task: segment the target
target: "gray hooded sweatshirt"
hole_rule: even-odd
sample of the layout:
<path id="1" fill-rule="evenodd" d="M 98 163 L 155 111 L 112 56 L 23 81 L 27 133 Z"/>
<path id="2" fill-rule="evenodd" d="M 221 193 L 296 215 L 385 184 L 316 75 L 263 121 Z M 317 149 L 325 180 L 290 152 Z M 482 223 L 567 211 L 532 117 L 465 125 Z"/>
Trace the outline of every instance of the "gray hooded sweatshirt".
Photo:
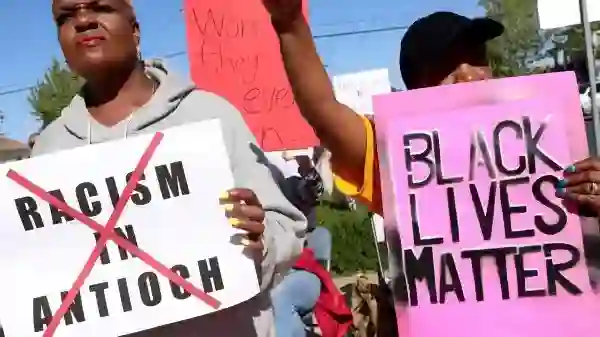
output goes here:
<path id="1" fill-rule="evenodd" d="M 147 74 L 156 79 L 160 84 L 156 92 L 148 103 L 132 114 L 131 118 L 111 127 L 105 127 L 92 119 L 81 96 L 76 96 L 58 119 L 49 125 L 40 135 L 33 150 L 33 156 L 145 133 L 153 133 L 163 129 L 188 123 L 217 118 L 221 120 L 225 144 L 228 152 L 236 187 L 253 189 L 266 211 L 264 240 L 265 244 L 264 256 L 257 269 L 262 292 L 254 298 L 242 304 L 208 315 L 130 335 L 139 337 L 275 337 L 269 291 L 273 285 L 275 276 L 286 271 L 301 251 L 306 228 L 306 218 L 287 201 L 271 175 L 254 137 L 245 123 L 239 111 L 226 100 L 214 94 L 197 89 L 194 85 L 177 77 L 155 62 L 146 66 Z"/>

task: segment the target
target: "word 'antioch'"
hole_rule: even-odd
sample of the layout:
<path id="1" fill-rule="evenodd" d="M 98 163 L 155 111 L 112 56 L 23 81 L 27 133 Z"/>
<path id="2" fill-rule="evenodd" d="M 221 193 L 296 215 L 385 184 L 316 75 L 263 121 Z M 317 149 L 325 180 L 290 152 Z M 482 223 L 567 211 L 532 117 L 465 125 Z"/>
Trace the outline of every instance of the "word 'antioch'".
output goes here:
<path id="1" fill-rule="evenodd" d="M 153 307 L 161 303 L 165 293 L 170 293 L 172 297 L 178 300 L 185 300 L 192 295 L 171 281 L 166 284 L 166 278 L 160 277 L 155 273 L 150 271 L 142 273 L 137 279 L 118 278 L 114 283 L 104 282 L 89 285 L 88 291 L 95 296 L 95 300 L 89 301 L 83 301 L 81 295 L 82 291 L 78 294 L 63 318 L 66 325 L 85 322 L 87 316 L 102 317 L 107 317 L 113 312 L 109 308 L 126 312 L 132 311 L 137 306 Z M 174 266 L 170 269 L 185 279 L 193 277 L 192 271 L 200 276 L 203 291 L 207 294 L 224 289 L 224 284 L 217 257 L 197 261 L 197 265 L 192 268 L 181 264 Z M 53 309 L 50 304 L 51 301 L 59 305 L 69 291 L 64 291 L 54 296 L 43 296 L 34 298 L 32 303 L 33 309 L 33 328 L 35 332 L 41 332 L 49 325 L 52 318 Z M 120 299 L 119 303 L 108 303 L 106 291 L 117 291 Z"/>
<path id="2" fill-rule="evenodd" d="M 559 285 L 571 294 L 580 294 L 581 290 L 564 276 L 563 272 L 576 266 L 582 258 L 579 250 L 570 244 L 559 242 L 534 245 L 464 250 L 457 257 L 450 253 L 435 255 L 433 247 L 449 243 L 441 237 L 424 237 L 419 226 L 419 205 L 416 192 L 434 182 L 439 186 L 444 186 L 449 214 L 449 229 L 452 243 L 458 243 L 461 239 L 460 226 L 473 226 L 472 222 L 461 224 L 458 210 L 468 208 L 463 204 L 457 208 L 457 193 L 469 196 L 480 228 L 482 241 L 491 241 L 494 226 L 502 226 L 505 239 L 522 239 L 536 236 L 536 231 L 550 236 L 558 234 L 567 226 L 567 215 L 565 210 L 544 194 L 542 188 L 546 184 L 554 186 L 558 179 L 550 174 L 538 175 L 534 180 L 530 177 L 538 173 L 537 160 L 556 172 L 563 168 L 541 148 L 539 144 L 547 125 L 544 121 L 534 132 L 530 118 L 524 117 L 521 121 L 505 120 L 494 126 L 492 137 L 492 148 L 488 144 L 483 131 L 476 131 L 471 139 L 468 179 L 463 176 L 446 177 L 443 171 L 440 134 L 436 131 L 406 134 L 403 138 L 408 184 L 411 191 L 409 195 L 414 243 L 415 247 L 404 250 L 404 261 L 406 269 L 406 278 L 411 306 L 418 305 L 416 282 L 425 280 L 431 304 L 445 303 L 450 292 L 461 302 L 466 301 L 461 279 L 455 260 L 460 258 L 471 262 L 476 301 L 483 301 L 485 297 L 482 276 L 482 258 L 495 259 L 502 299 L 509 299 L 516 294 L 510 290 L 507 275 L 509 256 L 514 256 L 514 262 L 510 267 L 515 269 L 517 280 L 516 298 L 555 296 Z M 513 215 L 528 214 L 528 205 L 515 205 L 510 202 L 509 193 L 510 187 L 529 185 L 533 199 L 556 215 L 550 220 L 539 214 L 531 214 L 531 220 L 519 217 L 519 223 L 532 223 L 534 228 L 515 229 L 513 225 Z M 538 276 L 538 270 L 525 268 L 525 255 L 538 253 L 545 260 L 547 284 L 546 289 L 527 289 L 525 280 Z M 509 162 L 518 164 L 514 167 L 509 167 L 501 146 L 501 138 L 509 135 L 522 143 L 524 154 Z M 474 181 L 476 169 L 484 166 L 490 180 L 489 189 L 480 191 Z M 428 174 L 418 182 L 412 172 L 415 162 L 421 167 L 428 167 Z M 553 261 L 552 256 L 555 251 L 566 251 L 570 257 L 569 261 L 558 263 Z M 425 143 L 425 149 L 417 153 L 412 152 L 415 147 L 413 143 Z M 502 224 L 493 222 L 496 212 L 501 212 Z M 436 279 L 436 269 L 441 275 Z M 446 208 L 438 204 L 440 210 Z M 440 256 L 436 262 L 434 256 Z"/>

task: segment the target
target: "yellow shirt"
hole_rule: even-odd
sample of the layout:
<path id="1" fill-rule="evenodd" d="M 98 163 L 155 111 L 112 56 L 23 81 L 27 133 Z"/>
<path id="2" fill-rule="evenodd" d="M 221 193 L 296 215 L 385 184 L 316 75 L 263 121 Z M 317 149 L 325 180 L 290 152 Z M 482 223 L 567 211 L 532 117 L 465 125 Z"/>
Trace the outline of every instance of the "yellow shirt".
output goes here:
<path id="1" fill-rule="evenodd" d="M 355 179 L 351 179 L 343 177 L 336 172 L 336 166 L 333 162 L 334 175 L 334 182 L 338 190 L 344 194 L 355 199 L 364 204 L 373 212 L 383 216 L 381 197 L 382 199 L 379 169 L 379 161 L 377 155 L 376 141 L 374 123 L 369 119 L 362 115 L 366 134 L 366 146 L 365 161 L 362 176 L 362 181 L 350 181 Z"/>

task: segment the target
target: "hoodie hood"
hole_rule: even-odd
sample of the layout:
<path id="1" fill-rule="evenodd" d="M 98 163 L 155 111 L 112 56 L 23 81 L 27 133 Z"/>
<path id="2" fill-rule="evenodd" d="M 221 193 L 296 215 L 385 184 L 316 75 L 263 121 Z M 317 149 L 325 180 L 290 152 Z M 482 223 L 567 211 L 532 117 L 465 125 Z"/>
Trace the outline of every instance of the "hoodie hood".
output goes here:
<path id="1" fill-rule="evenodd" d="M 191 81 L 182 78 L 176 74 L 168 71 L 162 62 L 158 60 L 145 61 L 145 72 L 159 83 L 157 90 L 149 101 L 133 113 L 126 127 L 126 134 L 135 134 L 157 123 L 171 115 L 185 98 L 197 88 Z M 89 133 L 90 123 L 96 123 L 88 112 L 84 99 L 80 95 L 76 95 L 71 102 L 62 112 L 61 118 L 67 132 L 80 140 L 88 141 Z"/>

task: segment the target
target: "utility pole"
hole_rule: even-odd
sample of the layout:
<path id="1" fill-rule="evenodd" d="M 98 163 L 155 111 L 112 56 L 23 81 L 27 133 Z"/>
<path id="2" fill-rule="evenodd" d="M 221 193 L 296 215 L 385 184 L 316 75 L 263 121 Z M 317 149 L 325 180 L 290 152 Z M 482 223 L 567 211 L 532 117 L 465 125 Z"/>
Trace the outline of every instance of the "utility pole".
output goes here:
<path id="1" fill-rule="evenodd" d="M 580 8 L 581 20 L 584 32 L 587 64 L 590 86 L 591 102 L 591 110 L 594 132 L 595 153 L 597 156 L 600 152 L 600 117 L 598 114 L 598 106 L 596 100 L 597 91 L 596 88 L 596 71 L 592 32 L 588 14 L 587 0 L 579 0 Z"/>

